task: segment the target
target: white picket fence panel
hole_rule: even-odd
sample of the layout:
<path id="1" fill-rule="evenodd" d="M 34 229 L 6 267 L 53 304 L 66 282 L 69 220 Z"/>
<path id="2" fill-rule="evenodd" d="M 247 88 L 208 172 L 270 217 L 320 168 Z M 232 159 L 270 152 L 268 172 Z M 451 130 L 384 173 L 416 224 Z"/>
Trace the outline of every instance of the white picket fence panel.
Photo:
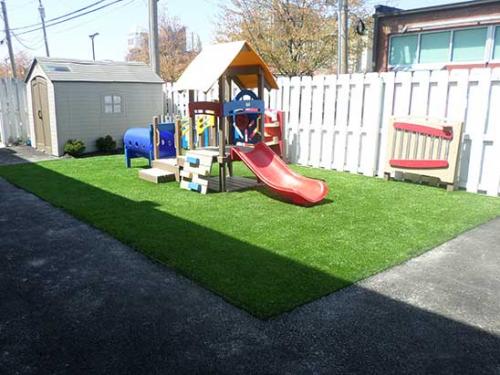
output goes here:
<path id="1" fill-rule="evenodd" d="M 500 194 L 500 69 L 483 68 L 468 70 L 397 72 L 341 75 L 320 75 L 312 77 L 278 77 L 279 89 L 267 94 L 264 99 L 270 108 L 283 110 L 286 114 L 285 137 L 288 161 L 302 165 L 383 177 L 387 140 L 387 127 L 390 116 L 411 116 L 450 119 L 464 121 L 464 134 L 461 150 L 459 177 L 459 186 L 470 192 L 479 192 L 494 196 Z M 171 119 L 177 115 L 187 116 L 187 94 L 175 92 L 171 84 L 165 84 L 166 116 Z M 219 90 L 215 87 L 206 94 L 197 93 L 198 100 L 214 100 Z"/>
<path id="2" fill-rule="evenodd" d="M 19 141 L 27 141 L 29 129 L 28 116 L 28 111 L 26 93 L 26 86 L 24 81 L 15 79 L 3 78 L 0 81 L 0 143 L 5 145 Z"/>

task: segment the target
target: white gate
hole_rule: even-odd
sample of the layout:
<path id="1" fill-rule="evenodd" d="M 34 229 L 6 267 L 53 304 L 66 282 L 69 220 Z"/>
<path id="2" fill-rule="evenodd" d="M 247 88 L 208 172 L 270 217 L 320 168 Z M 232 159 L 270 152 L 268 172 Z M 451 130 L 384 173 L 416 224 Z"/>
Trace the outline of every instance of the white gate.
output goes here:
<path id="1" fill-rule="evenodd" d="M 23 80 L 3 78 L 0 81 L 0 144 L 7 145 L 19 142 L 25 142 L 28 138 L 28 127 L 29 129 L 26 93 L 26 86 Z"/>

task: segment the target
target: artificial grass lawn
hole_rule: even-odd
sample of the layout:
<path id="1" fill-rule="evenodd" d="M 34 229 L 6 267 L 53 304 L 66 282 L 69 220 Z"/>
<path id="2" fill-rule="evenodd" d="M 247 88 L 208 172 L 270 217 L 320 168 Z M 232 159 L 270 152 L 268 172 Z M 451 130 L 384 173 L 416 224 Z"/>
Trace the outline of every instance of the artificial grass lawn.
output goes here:
<path id="1" fill-rule="evenodd" d="M 330 187 L 329 202 L 310 208 L 299 207 L 281 201 L 267 194 L 264 188 L 241 192 L 201 195 L 180 189 L 175 182 L 157 185 L 140 180 L 137 176 L 138 168 L 146 165 L 144 161 L 134 160 L 132 169 L 125 169 L 122 155 L 78 159 L 71 159 L 1 167 L 0 176 L 63 209 L 151 257 L 172 267 L 222 296 L 234 304 L 261 318 L 271 317 L 336 290 L 412 257 L 500 214 L 500 199 L 461 192 L 448 193 L 444 189 L 365 177 L 352 174 L 298 167 L 292 168 L 305 175 L 325 179 Z M 235 165 L 236 175 L 252 175 L 243 165 Z"/>

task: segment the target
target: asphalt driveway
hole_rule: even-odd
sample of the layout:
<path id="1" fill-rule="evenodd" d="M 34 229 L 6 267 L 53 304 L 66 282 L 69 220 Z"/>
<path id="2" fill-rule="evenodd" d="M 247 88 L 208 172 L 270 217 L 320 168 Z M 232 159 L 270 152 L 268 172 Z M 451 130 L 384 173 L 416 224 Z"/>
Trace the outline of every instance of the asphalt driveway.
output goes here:
<path id="1" fill-rule="evenodd" d="M 388 373 L 500 374 L 500 218 L 485 224 L 409 262 L 269 321 L 261 321 L 227 303 L 221 298 L 104 234 L 30 194 L 0 179 L 0 374 L 131 374 L 206 373 L 231 374 Z"/>

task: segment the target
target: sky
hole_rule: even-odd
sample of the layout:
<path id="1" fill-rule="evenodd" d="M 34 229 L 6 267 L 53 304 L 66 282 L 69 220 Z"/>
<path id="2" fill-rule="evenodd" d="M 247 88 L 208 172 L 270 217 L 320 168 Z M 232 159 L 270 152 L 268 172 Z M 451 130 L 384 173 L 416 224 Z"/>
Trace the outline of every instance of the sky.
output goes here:
<path id="1" fill-rule="evenodd" d="M 92 53 L 89 35 L 98 32 L 99 34 L 95 39 L 95 47 L 96 59 L 124 60 L 127 52 L 127 41 L 129 33 L 139 27 L 147 29 L 148 21 L 147 0 L 123 0 L 118 3 L 96 12 L 52 27 L 47 28 L 49 47 L 51 57 L 62 57 L 80 59 L 92 59 Z M 159 12 L 168 11 L 169 15 L 178 17 L 181 23 L 187 26 L 188 30 L 198 34 L 203 44 L 208 44 L 213 41 L 215 33 L 214 23 L 217 17 L 220 4 L 229 0 L 159 0 Z M 17 28 L 39 23 L 38 0 L 6 0 L 7 9 L 10 26 L 14 33 L 19 34 L 27 29 L 14 30 Z M 45 53 L 42 30 L 13 37 L 13 44 L 14 52 L 23 50 L 32 56 L 45 56 Z M 95 2 L 97 0 L 42 0 L 45 10 L 47 20 L 75 10 Z M 457 0 L 368 0 L 369 5 L 387 4 L 405 9 L 457 2 Z M 8 56 L 7 46 L 3 42 L 0 46 L 0 59 L 5 60 Z M 114 0 L 106 0 L 103 4 L 109 3 Z M 0 33 L 4 39 L 6 33 Z"/>

